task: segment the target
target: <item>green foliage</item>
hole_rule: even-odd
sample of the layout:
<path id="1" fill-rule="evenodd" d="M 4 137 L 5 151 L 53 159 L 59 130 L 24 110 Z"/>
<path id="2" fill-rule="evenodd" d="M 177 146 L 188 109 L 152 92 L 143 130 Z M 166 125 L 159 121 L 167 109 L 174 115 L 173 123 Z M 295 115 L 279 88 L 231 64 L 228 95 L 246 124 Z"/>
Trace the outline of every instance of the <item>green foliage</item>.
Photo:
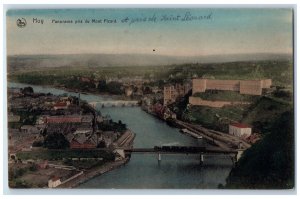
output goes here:
<path id="1" fill-rule="evenodd" d="M 47 135 L 44 141 L 44 147 L 48 148 L 49 149 L 64 149 L 69 148 L 69 143 L 61 133 L 55 133 Z"/>
<path id="2" fill-rule="evenodd" d="M 32 113 L 34 112 L 26 111 L 19 111 L 15 114 L 20 115 L 20 120 L 23 126 L 24 125 L 35 125 L 37 118 L 38 113 L 36 112 Z"/>
<path id="3" fill-rule="evenodd" d="M 295 156 L 294 147 L 294 120 L 293 111 L 288 111 L 281 114 L 279 118 L 274 123 L 274 124 L 270 130 L 270 133 L 265 136 L 263 140 L 255 144 L 250 149 L 246 150 L 241 158 L 238 162 L 237 167 L 232 170 L 227 180 L 226 188 L 274 189 L 290 189 L 294 187 L 294 169 L 295 161 L 294 154 Z"/>
<path id="4" fill-rule="evenodd" d="M 9 169 L 9 180 L 12 180 L 22 176 L 28 171 L 28 168 L 12 168 L 14 169 Z"/>
<path id="5" fill-rule="evenodd" d="M 237 92 L 233 91 L 229 91 L 213 90 L 207 90 L 206 92 L 200 93 L 195 93 L 194 95 L 195 97 L 199 97 L 204 100 L 221 101 L 246 101 L 250 102 L 255 100 L 260 97 L 257 96 L 241 94 Z"/>
<path id="6" fill-rule="evenodd" d="M 98 124 L 98 128 L 103 131 L 110 131 L 123 132 L 127 130 L 127 128 L 126 124 L 124 124 L 119 120 L 118 124 L 117 122 L 113 122 L 111 119 L 108 123 L 102 123 Z"/>
<path id="7" fill-rule="evenodd" d="M 225 106 L 221 108 L 215 108 L 203 106 L 192 106 L 188 108 L 183 112 L 182 117 L 183 120 L 191 122 L 200 124 L 209 128 L 220 130 L 224 132 L 228 132 L 228 124 L 232 122 L 240 122 L 248 124 L 253 127 L 253 132 L 259 133 L 263 134 L 269 132 L 272 126 L 274 121 L 284 112 L 289 110 L 293 105 L 277 98 L 267 97 L 255 97 L 251 96 L 249 99 L 253 100 L 251 105 L 245 105 Z"/>
<path id="8" fill-rule="evenodd" d="M 84 91 L 87 91 L 91 89 L 95 89 L 95 84 L 92 82 L 83 82 L 79 80 L 80 79 L 76 77 L 73 77 L 69 78 L 65 78 L 64 81 L 61 81 L 64 79 L 60 79 L 59 77 L 60 83 L 58 84 L 61 84 L 65 86 L 67 88 L 72 89 L 76 89 Z"/>
<path id="9" fill-rule="evenodd" d="M 94 159 L 86 160 L 87 159 L 81 160 L 75 160 L 67 159 L 64 163 L 70 166 L 73 166 L 79 169 L 91 169 L 93 167 L 103 165 L 101 164 L 105 163 L 105 161 L 99 160 L 92 160 Z"/>
<path id="10" fill-rule="evenodd" d="M 19 129 L 22 125 L 22 123 L 20 122 L 9 122 L 8 125 L 9 128 L 14 129 Z"/>
<path id="11" fill-rule="evenodd" d="M 271 78 L 273 82 L 273 85 L 279 86 L 292 87 L 293 79 L 293 63 L 286 60 L 280 61 L 252 61 L 238 62 L 216 63 L 190 64 L 162 66 L 137 67 L 139 66 L 115 67 L 77 67 L 44 68 L 39 71 L 18 71 L 9 75 L 8 79 L 18 82 L 31 84 L 48 85 L 67 84 L 68 89 L 73 84 L 77 84 L 76 88 L 82 87 L 76 77 L 91 77 L 96 76 L 101 79 L 140 76 L 151 77 L 156 80 L 167 80 L 171 82 L 181 82 L 186 79 L 191 78 L 195 75 L 199 77 L 212 77 L 218 79 L 250 79 Z M 161 85 L 162 82 L 158 82 L 154 85 Z"/>
<path id="12" fill-rule="evenodd" d="M 106 90 L 107 88 L 106 92 L 108 92 L 112 94 L 120 95 L 124 93 L 123 89 L 121 88 L 122 84 L 118 82 L 109 82 L 106 86 Z"/>
<path id="13" fill-rule="evenodd" d="M 28 116 L 30 117 L 24 118 L 23 123 L 23 125 L 35 125 L 36 123 L 37 116 L 35 115 L 31 116 L 33 115 Z"/>
<path id="14" fill-rule="evenodd" d="M 106 141 L 102 140 L 98 143 L 97 148 L 105 148 L 106 146 L 105 142 Z"/>
<path id="15" fill-rule="evenodd" d="M 258 132 L 265 133 L 269 132 L 273 125 L 275 120 L 284 112 L 290 109 L 291 107 L 292 106 L 285 103 L 280 102 L 268 97 L 261 97 L 261 98 L 251 105 L 247 111 L 246 111 L 242 120 L 243 123 L 246 123 L 252 125 L 253 127 L 254 132 Z"/>
<path id="16" fill-rule="evenodd" d="M 38 169 L 37 165 L 35 164 L 34 164 L 30 166 L 29 169 L 31 171 L 37 171 Z"/>
<path id="17" fill-rule="evenodd" d="M 285 90 L 276 89 L 273 93 L 273 96 L 287 101 L 292 101 L 293 97 L 293 95 L 291 91 Z"/>
<path id="18" fill-rule="evenodd" d="M 192 90 L 190 90 L 184 97 L 180 98 L 178 98 L 178 100 L 174 103 L 169 106 L 170 109 L 175 113 L 176 113 L 176 115 L 178 119 L 182 119 L 182 116 L 187 107 L 187 106 L 189 99 L 189 98 L 192 94 Z"/>
<path id="19" fill-rule="evenodd" d="M 293 64 L 291 61 L 283 60 L 281 61 L 253 61 L 235 62 L 219 63 L 197 64 L 192 64 L 180 65 L 170 68 L 168 75 L 181 73 L 181 76 L 185 78 L 191 78 L 195 74 L 199 77 L 209 77 L 217 79 L 251 79 L 272 78 L 273 85 L 282 86 L 292 86 L 293 80 Z"/>
<path id="20" fill-rule="evenodd" d="M 234 106 L 225 106 L 221 108 L 215 108 L 204 106 L 192 106 L 190 107 L 184 112 L 182 117 L 184 120 L 199 124 L 212 129 L 219 130 L 226 132 L 228 131 L 228 124 L 233 121 L 238 121 L 242 120 L 243 116 L 243 114 L 247 111 L 248 107 L 247 105 L 238 105 Z"/>
<path id="21" fill-rule="evenodd" d="M 13 80 L 17 80 L 19 82 L 35 85 L 37 84 L 42 85 L 54 85 L 55 81 L 55 77 L 53 76 L 38 75 L 34 73 L 24 73 L 20 74 L 18 76 L 12 77 Z"/>
<path id="22" fill-rule="evenodd" d="M 22 89 L 21 88 L 21 93 L 26 94 L 30 94 L 34 93 L 34 91 L 32 87 L 26 87 Z"/>
<path id="23" fill-rule="evenodd" d="M 35 141 L 32 143 L 32 147 L 43 147 L 43 142 L 41 141 Z"/>
<path id="24" fill-rule="evenodd" d="M 31 184 L 24 180 L 18 179 L 16 179 L 9 182 L 9 187 L 14 188 L 30 188 L 31 186 Z"/>
<path id="25" fill-rule="evenodd" d="M 16 156 L 22 160 L 25 159 L 30 159 L 55 160 L 67 158 L 102 158 L 105 160 L 114 160 L 114 156 L 111 152 L 103 150 L 91 150 L 85 149 L 87 150 L 43 150 L 27 152 L 18 152 Z"/>

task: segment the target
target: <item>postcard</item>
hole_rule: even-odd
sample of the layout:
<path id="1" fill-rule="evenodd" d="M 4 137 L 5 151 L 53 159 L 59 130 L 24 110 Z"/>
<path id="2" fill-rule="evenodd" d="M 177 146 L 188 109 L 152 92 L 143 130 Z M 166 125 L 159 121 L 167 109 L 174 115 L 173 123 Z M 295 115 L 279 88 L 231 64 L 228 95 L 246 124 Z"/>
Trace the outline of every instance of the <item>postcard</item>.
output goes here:
<path id="1" fill-rule="evenodd" d="M 294 74 L 294 35 L 294 7 L 234 8 L 179 8 L 84 8 L 56 9 L 9 9 L 6 14 L 7 92 L 7 106 L 8 184 L 10 189 L 25 188 L 39 188 L 60 189 L 65 188 L 92 189 L 246 189 L 289 190 L 294 189 L 295 181 Z"/>

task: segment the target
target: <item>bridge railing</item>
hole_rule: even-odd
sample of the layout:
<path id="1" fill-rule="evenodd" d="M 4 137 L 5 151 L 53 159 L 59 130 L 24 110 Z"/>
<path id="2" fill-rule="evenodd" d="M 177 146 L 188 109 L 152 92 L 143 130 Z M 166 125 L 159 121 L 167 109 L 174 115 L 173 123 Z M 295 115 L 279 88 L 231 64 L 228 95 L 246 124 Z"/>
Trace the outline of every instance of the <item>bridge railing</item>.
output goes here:
<path id="1" fill-rule="evenodd" d="M 159 147 L 161 146 L 156 146 L 153 148 L 137 148 L 125 149 L 123 150 L 127 153 L 188 153 L 193 154 L 205 153 L 224 154 L 236 154 L 239 152 L 234 150 L 215 149 L 217 148 L 212 149 L 204 147 L 200 147 L 180 146 L 165 146 Z"/>

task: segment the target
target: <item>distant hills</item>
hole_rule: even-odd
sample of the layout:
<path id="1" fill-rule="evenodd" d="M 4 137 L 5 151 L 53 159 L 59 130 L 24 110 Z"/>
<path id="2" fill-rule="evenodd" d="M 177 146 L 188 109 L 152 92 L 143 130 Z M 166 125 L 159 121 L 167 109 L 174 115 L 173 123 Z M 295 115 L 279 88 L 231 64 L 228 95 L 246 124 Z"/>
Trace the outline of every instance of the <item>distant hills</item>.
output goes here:
<path id="1" fill-rule="evenodd" d="M 257 54 L 239 54 L 219 55 L 197 56 L 189 57 L 156 55 L 148 54 L 74 54 L 52 55 L 18 55 L 8 56 L 7 61 L 8 67 L 8 71 L 16 71 L 20 70 L 44 68 L 55 67 L 99 67 L 122 66 L 148 66 L 169 65 L 176 64 L 199 63 L 216 63 L 225 62 L 248 61 L 275 60 L 288 60 L 292 59 L 292 54 L 280 54 L 262 53 Z"/>

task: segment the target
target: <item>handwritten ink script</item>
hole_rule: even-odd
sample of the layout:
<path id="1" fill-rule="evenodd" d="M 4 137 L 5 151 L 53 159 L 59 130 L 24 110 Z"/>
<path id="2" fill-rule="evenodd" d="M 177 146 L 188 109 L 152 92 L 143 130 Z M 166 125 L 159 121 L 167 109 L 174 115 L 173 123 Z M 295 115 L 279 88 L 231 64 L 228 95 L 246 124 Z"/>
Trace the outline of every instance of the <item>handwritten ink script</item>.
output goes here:
<path id="1" fill-rule="evenodd" d="M 130 19 L 128 17 L 122 20 L 122 23 L 129 23 L 129 25 L 136 23 L 145 22 L 157 22 L 162 21 L 160 22 L 174 21 L 178 21 L 184 22 L 191 21 L 210 20 L 212 20 L 212 16 L 213 14 L 212 12 L 206 15 L 193 15 L 189 12 L 184 13 L 186 14 L 166 15 L 162 15 L 158 17 L 155 14 L 151 17 L 134 18 Z"/>
<path id="2" fill-rule="evenodd" d="M 53 24 L 114 24 L 119 23 L 131 25 L 141 23 L 149 23 L 170 22 L 188 22 L 195 21 L 212 20 L 213 18 L 213 12 L 208 13 L 203 15 L 199 15 L 193 14 L 189 12 L 186 12 L 182 14 L 162 14 L 158 15 L 154 14 L 150 16 L 132 17 L 124 17 L 120 19 L 105 18 L 101 19 L 75 19 L 77 20 L 71 19 L 63 19 L 65 20 L 57 19 L 52 19 L 49 21 Z M 35 23 L 37 23 L 37 20 L 34 20 Z"/>

